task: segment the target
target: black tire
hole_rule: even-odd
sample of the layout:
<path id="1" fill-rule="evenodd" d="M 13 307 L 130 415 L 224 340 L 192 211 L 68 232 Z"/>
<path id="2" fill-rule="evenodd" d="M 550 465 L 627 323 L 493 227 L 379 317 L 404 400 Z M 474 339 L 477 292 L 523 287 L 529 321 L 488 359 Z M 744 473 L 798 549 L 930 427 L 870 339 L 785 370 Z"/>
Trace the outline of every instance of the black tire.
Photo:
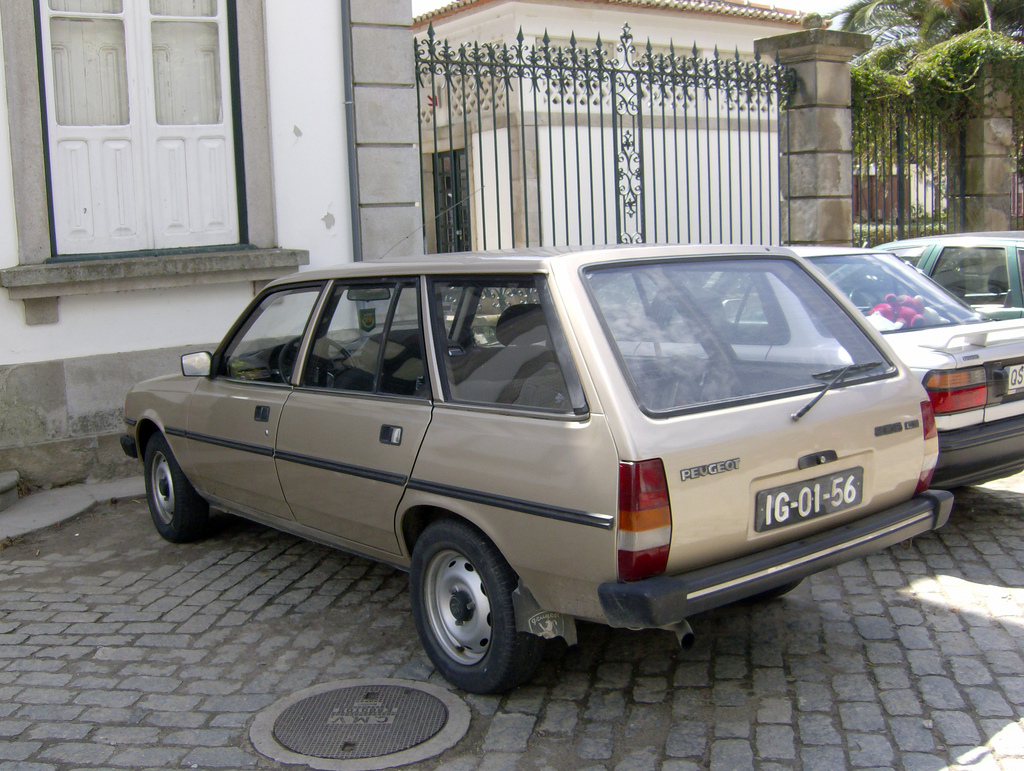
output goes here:
<path id="1" fill-rule="evenodd" d="M 185 543 L 199 539 L 207 533 L 209 521 L 209 504 L 198 493 L 181 470 L 163 434 L 154 434 L 147 443 L 144 456 L 144 464 L 147 499 L 154 524 L 159 534 L 165 539 L 173 543 Z"/>
<path id="2" fill-rule="evenodd" d="M 795 589 L 802 583 L 803 579 L 799 579 L 749 597 L 747 601 L 753 603 L 759 603 L 771 601 L 791 592 Z"/>
<path id="3" fill-rule="evenodd" d="M 441 519 L 428 526 L 416 543 L 410 569 L 411 606 L 415 624 L 425 650 L 437 669 L 449 682 L 467 692 L 481 694 L 501 693 L 520 685 L 533 675 L 543 654 L 544 640 L 534 635 L 517 631 L 512 596 L 518 584 L 518 577 L 493 544 L 479 530 L 462 520 Z"/>

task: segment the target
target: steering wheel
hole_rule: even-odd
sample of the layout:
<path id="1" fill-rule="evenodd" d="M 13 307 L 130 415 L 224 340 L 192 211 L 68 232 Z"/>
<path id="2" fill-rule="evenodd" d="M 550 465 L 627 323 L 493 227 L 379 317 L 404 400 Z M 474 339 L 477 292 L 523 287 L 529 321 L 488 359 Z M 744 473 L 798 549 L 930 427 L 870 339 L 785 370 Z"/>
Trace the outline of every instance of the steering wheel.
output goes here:
<path id="1" fill-rule="evenodd" d="M 297 337 L 281 345 L 274 349 L 269 358 L 269 365 L 272 378 L 287 385 L 290 381 L 297 361 L 299 347 L 301 343 L 301 337 Z"/>
<path id="2" fill-rule="evenodd" d="M 869 310 L 877 304 L 868 290 L 861 287 L 856 287 L 849 292 L 849 299 L 859 308 Z"/>

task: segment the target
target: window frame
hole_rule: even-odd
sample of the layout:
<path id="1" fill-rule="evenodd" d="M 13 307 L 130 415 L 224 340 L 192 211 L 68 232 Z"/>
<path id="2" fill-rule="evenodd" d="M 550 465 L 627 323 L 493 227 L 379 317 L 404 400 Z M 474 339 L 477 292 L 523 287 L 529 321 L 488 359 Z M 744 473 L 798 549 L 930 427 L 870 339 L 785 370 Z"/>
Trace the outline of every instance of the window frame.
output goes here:
<path id="1" fill-rule="evenodd" d="M 231 151 L 225 154 L 235 171 L 219 177 L 235 188 L 223 196 L 226 233 L 200 230 L 183 233 L 160 228 L 159 201 L 168 194 L 158 173 L 144 169 L 156 167 L 157 138 L 168 133 L 186 145 L 203 133 L 202 124 L 185 126 L 160 123 L 156 114 L 150 114 L 150 106 L 158 110 L 159 101 L 153 68 L 153 45 L 151 25 L 182 22 L 182 17 L 169 15 L 163 23 L 150 9 L 148 0 L 132 0 L 123 4 L 120 12 L 83 12 L 50 10 L 48 0 L 34 0 L 36 42 L 39 66 L 40 121 L 46 176 L 50 254 L 59 259 L 91 258 L 144 251 L 170 252 L 182 249 L 197 250 L 246 243 L 246 220 L 241 214 L 245 204 L 244 176 L 238 173 L 238 165 L 243 163 L 239 119 L 235 106 L 240 100 L 237 88 L 238 52 L 235 0 L 215 0 L 223 5 L 223 17 L 192 22 L 214 24 L 226 50 L 218 54 L 218 64 L 225 63 L 228 71 L 219 73 L 220 92 L 230 104 L 222 105 L 222 123 L 230 123 L 229 130 L 210 132 L 225 137 Z M 58 125 L 57 115 L 49 116 L 45 73 L 48 69 L 55 81 L 52 43 L 45 45 L 52 32 L 45 28 L 56 18 L 117 23 L 124 37 L 125 95 L 129 111 L 127 123 L 110 127 L 111 132 L 128 139 L 127 164 L 132 171 L 132 196 L 122 203 L 132 203 L 135 234 L 118 236 L 135 242 L 132 248 L 114 251 L 96 246 L 114 238 L 111 233 L 99 232 L 86 239 L 94 245 L 81 252 L 66 251 L 74 246 L 72 233 L 58 234 L 57 213 L 63 209 L 66 218 L 68 208 L 67 191 L 54 188 L 56 158 L 50 140 L 51 127 L 67 138 L 78 136 L 87 146 L 103 125 Z M 194 208 L 194 176 L 189 175 L 186 209 Z M 110 186 L 95 180 L 101 170 L 90 165 L 93 185 Z M 220 242 L 232 229 L 237 228 L 237 241 Z M 59 252 L 59 240 L 64 239 L 66 252 Z M 57 94 L 50 95 L 56 107 Z"/>

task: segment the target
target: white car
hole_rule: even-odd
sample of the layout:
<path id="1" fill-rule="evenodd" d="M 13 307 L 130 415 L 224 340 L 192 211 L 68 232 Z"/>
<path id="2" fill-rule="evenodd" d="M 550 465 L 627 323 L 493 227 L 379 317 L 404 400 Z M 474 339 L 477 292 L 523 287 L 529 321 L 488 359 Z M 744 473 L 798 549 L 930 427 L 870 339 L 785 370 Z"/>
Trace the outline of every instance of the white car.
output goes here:
<path id="1" fill-rule="evenodd" d="M 949 489 L 960 485 L 977 484 L 1024 471 L 1024 319 L 992 320 L 971 308 L 916 268 L 888 252 L 844 247 L 801 247 L 794 250 L 806 258 L 841 290 L 883 335 L 901 359 L 921 378 L 934 407 L 940 443 L 940 455 L 932 486 Z"/>

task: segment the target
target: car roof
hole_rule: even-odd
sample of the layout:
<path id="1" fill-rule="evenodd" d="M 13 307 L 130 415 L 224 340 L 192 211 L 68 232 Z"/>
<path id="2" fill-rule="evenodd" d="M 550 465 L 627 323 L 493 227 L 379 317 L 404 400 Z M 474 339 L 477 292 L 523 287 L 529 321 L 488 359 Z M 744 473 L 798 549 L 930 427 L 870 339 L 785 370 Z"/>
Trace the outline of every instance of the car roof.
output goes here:
<path id="1" fill-rule="evenodd" d="M 756 245 L 632 245 L 537 247 L 498 251 L 486 251 L 433 254 L 383 260 L 343 263 L 332 267 L 300 272 L 274 281 L 274 285 L 339 278 L 453 273 L 548 272 L 554 263 L 565 263 L 574 266 L 601 263 L 676 257 L 695 259 L 706 257 L 738 257 L 793 256 L 793 251 L 789 249 Z"/>
<path id="2" fill-rule="evenodd" d="M 925 236 L 907 239 L 902 239 L 881 244 L 879 248 L 908 246 L 950 242 L 952 243 L 963 242 L 994 241 L 1024 241 L 1024 231 L 983 231 L 966 233 Z"/>
<path id="3" fill-rule="evenodd" d="M 793 246 L 789 248 L 799 256 L 807 258 L 840 255 L 849 255 L 866 254 L 877 255 L 883 250 L 877 249 L 848 246 Z"/>

